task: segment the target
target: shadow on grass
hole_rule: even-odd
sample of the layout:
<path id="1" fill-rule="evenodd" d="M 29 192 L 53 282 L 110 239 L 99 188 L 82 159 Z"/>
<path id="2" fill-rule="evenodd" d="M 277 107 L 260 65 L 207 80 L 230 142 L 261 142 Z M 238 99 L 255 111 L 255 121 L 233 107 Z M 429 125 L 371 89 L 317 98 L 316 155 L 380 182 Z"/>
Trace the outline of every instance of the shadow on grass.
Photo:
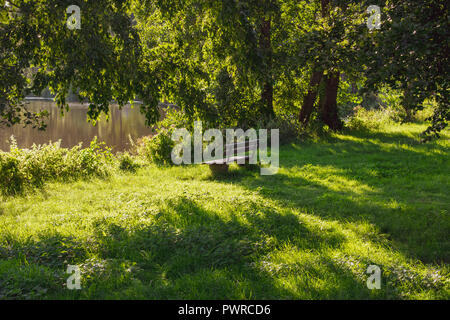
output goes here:
<path id="1" fill-rule="evenodd" d="M 352 136 L 357 138 L 366 139 L 378 140 L 382 141 L 386 143 L 391 143 L 413 145 L 420 145 L 421 143 L 418 135 L 414 135 L 413 137 L 407 136 L 402 133 L 387 132 L 368 130 L 366 131 L 344 131 L 343 134 L 345 135 Z M 332 141 L 339 142 L 339 139 L 332 139 Z"/>
<path id="2" fill-rule="evenodd" d="M 0 264 L 0 282 L 8 281 L 8 285 L 0 293 L 6 299 L 20 299 L 26 297 L 69 299 L 75 298 L 102 299 L 116 298 L 125 299 L 239 299 L 352 298 L 369 298 L 371 294 L 364 283 L 355 279 L 353 274 L 326 257 L 321 257 L 319 262 L 305 265 L 301 264 L 276 269 L 266 268 L 270 264 L 268 254 L 287 245 L 294 245 L 298 250 L 319 252 L 322 248 L 338 248 L 345 239 L 340 233 L 317 233 L 307 227 L 292 213 L 281 214 L 268 207 L 258 207 L 258 214 L 246 216 L 248 223 L 235 215 L 231 215 L 229 220 L 224 220 L 214 212 L 206 210 L 188 198 L 182 197 L 164 203 L 151 225 L 139 225 L 131 227 L 101 218 L 93 224 L 94 234 L 90 243 L 57 234 L 50 234 L 37 240 L 28 240 L 22 243 L 9 240 L 5 246 L 0 246 L 0 255 L 3 260 L 14 259 L 19 263 L 14 269 L 3 273 Z M 81 266 L 84 290 L 74 291 L 64 289 L 65 278 L 64 274 L 68 263 Z M 45 267 L 45 275 L 36 275 L 32 282 L 24 278 L 21 274 L 34 267 Z M 278 281 L 284 277 L 298 280 L 288 287 Z M 331 279 L 331 283 L 323 287 L 311 284 L 318 281 L 326 282 Z M 47 283 L 40 283 L 38 279 L 47 279 Z M 45 289 L 44 296 L 39 290 Z"/>
<path id="3" fill-rule="evenodd" d="M 266 207 L 258 208 L 259 215 L 247 216 L 248 224 L 233 214 L 229 220 L 224 220 L 214 212 L 206 210 L 190 199 L 182 197 L 165 203 L 152 225 L 133 230 L 114 223 L 101 222 L 96 227 L 96 238 L 100 246 L 99 255 L 102 259 L 123 259 L 137 262 L 142 271 L 135 274 L 141 283 L 152 283 L 151 287 L 143 289 L 146 297 L 161 299 L 240 299 L 245 298 L 268 299 L 287 299 L 300 297 L 295 284 L 288 288 L 277 281 L 278 275 L 261 267 L 268 254 L 279 248 L 291 245 L 305 252 L 319 251 L 323 248 L 338 248 L 345 239 L 340 233 L 317 233 L 309 229 L 293 214 L 280 214 Z M 303 273 L 304 281 L 297 284 L 303 286 L 312 276 L 324 280 L 333 278 L 333 284 L 321 289 L 312 286 L 303 297 L 318 298 L 370 297 L 370 293 L 363 282 L 356 280 L 352 274 L 329 259 L 322 258 L 321 262 L 297 269 L 290 273 L 293 278 Z"/>
<path id="4" fill-rule="evenodd" d="M 360 137 L 365 137 L 363 132 L 355 135 L 331 138 L 331 142 L 323 144 L 293 144 L 283 149 L 280 158 L 281 171 L 275 176 L 261 176 L 257 173 L 244 170 L 233 170 L 229 175 L 218 178 L 208 178 L 223 183 L 238 184 L 284 206 L 301 209 L 325 219 L 339 221 L 343 223 L 364 221 L 375 225 L 391 242 L 399 250 L 413 258 L 417 258 L 426 263 L 448 263 L 450 259 L 450 243 L 448 239 L 450 228 L 447 209 L 448 201 L 445 184 L 430 185 L 430 181 L 443 181 L 442 176 L 449 173 L 448 151 L 443 147 L 432 145 L 419 145 L 415 139 L 399 134 L 386 134 L 382 133 L 370 134 L 370 138 L 380 140 L 385 146 L 373 141 L 354 139 Z M 403 148 L 398 144 L 418 145 L 415 149 Z M 430 154 L 429 150 L 441 152 Z"/>
<path id="5" fill-rule="evenodd" d="M 20 243 L 10 239 L 0 250 L 1 260 L 17 260 L 22 271 L 15 265 L 0 267 L 0 282 L 8 284 L 8 291 L 0 291 L 7 298 L 20 298 L 34 290 L 36 282 L 29 284 L 25 276 L 33 266 L 46 267 L 47 276 L 38 281 L 41 289 L 50 275 L 63 273 L 67 264 L 81 264 L 83 273 L 83 291 L 73 292 L 57 288 L 59 277 L 45 288 L 50 291 L 43 297 L 105 299 L 109 298 L 134 299 L 286 299 L 293 298 L 330 299 L 351 298 L 364 299 L 374 297 L 362 281 L 323 252 L 329 248 L 339 250 L 346 240 L 338 230 L 323 232 L 312 230 L 290 211 L 277 212 L 274 208 L 255 202 L 253 210 L 244 212 L 244 217 L 232 213 L 225 219 L 186 197 L 178 197 L 162 203 L 159 212 L 151 219 L 151 223 L 129 226 L 116 220 L 100 219 L 92 226 L 94 233 L 91 242 L 69 238 L 56 234 Z M 259 172 L 232 169 L 229 175 L 213 180 L 225 184 L 238 184 L 288 208 L 297 208 L 326 220 L 336 220 L 342 223 L 365 221 L 375 225 L 391 239 L 397 250 L 426 261 L 448 261 L 449 245 L 445 240 L 449 230 L 445 215 L 440 216 L 413 206 L 408 202 L 418 197 L 418 186 L 407 192 L 395 192 L 402 186 L 407 172 L 413 185 L 418 174 L 439 175 L 446 156 L 383 147 L 374 142 L 352 141 L 336 138 L 332 143 L 321 145 L 293 145 L 284 149 L 280 160 L 283 170 L 276 176 L 259 176 Z M 316 262 L 281 264 L 275 264 L 269 255 L 288 246 L 317 256 Z M 330 172 L 334 175 L 331 180 L 344 184 L 352 181 L 365 188 L 357 190 L 345 185 L 338 188 L 325 184 L 321 178 Z M 399 298 L 398 294 L 388 289 L 379 293 L 381 298 Z M 306 177 L 295 174 L 300 169 L 306 169 L 311 175 Z M 321 172 L 320 168 L 331 169 Z"/>

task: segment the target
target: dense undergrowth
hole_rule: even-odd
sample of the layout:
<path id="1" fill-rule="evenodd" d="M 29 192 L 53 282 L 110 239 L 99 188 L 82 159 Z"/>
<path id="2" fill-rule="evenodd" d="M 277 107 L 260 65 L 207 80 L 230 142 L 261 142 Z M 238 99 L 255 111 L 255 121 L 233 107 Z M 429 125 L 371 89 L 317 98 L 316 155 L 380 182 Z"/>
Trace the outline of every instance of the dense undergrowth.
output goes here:
<path id="1" fill-rule="evenodd" d="M 6 195 L 12 195 L 24 192 L 34 187 L 42 187 L 46 181 L 55 180 L 63 180 L 65 181 L 94 176 L 105 177 L 110 173 L 113 157 L 110 150 L 102 143 L 98 143 L 95 138 L 87 148 L 82 148 L 82 143 L 70 149 L 60 147 L 60 142 L 52 143 L 41 145 L 34 145 L 29 149 L 19 149 L 13 137 L 11 139 L 10 152 L 0 152 L 0 192 Z"/>

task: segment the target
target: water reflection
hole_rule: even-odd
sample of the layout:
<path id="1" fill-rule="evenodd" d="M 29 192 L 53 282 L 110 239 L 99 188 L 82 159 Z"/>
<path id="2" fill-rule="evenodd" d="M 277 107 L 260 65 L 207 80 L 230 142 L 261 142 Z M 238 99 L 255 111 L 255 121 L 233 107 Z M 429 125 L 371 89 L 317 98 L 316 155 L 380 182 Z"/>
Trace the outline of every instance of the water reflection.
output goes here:
<path id="1" fill-rule="evenodd" d="M 87 146 L 92 139 L 96 136 L 103 141 L 116 152 L 125 150 L 130 147 L 129 134 L 134 139 L 151 134 L 153 130 L 145 125 L 145 117 L 139 112 L 139 105 L 123 107 L 121 111 L 117 106 L 112 105 L 110 108 L 109 120 L 107 122 L 104 116 L 99 120 L 95 126 L 87 122 L 86 114 L 87 112 L 87 104 L 74 103 L 70 104 L 70 111 L 61 117 L 60 112 L 55 103 L 50 101 L 29 101 L 28 108 L 33 111 L 44 110 L 48 110 L 49 116 L 46 122 L 48 125 L 46 131 L 39 131 L 30 127 L 14 126 L 11 128 L 0 127 L 0 150 L 9 151 L 9 145 L 8 141 L 11 135 L 14 135 L 20 148 L 27 148 L 32 147 L 33 143 L 40 144 L 62 140 L 61 145 L 64 147 L 72 147 L 76 145 L 80 142 L 83 142 L 83 146 Z"/>

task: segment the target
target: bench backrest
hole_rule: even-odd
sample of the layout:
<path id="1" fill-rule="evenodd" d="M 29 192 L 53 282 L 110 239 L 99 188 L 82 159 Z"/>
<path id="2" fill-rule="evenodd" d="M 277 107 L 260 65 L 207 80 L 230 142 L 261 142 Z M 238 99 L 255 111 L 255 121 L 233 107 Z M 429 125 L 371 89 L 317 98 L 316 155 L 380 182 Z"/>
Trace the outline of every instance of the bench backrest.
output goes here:
<path id="1" fill-rule="evenodd" d="M 224 145 L 223 154 L 224 152 L 224 157 L 227 157 L 242 154 L 251 151 L 256 151 L 258 147 L 259 140 L 245 140 L 247 141 L 233 143 Z"/>

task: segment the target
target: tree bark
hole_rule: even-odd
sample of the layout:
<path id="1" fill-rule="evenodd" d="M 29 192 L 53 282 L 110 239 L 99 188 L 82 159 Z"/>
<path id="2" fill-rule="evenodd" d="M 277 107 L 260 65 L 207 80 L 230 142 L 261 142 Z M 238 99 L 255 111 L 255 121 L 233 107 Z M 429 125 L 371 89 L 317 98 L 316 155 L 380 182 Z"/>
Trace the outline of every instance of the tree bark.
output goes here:
<path id="1" fill-rule="evenodd" d="M 341 121 L 338 116 L 337 103 L 337 97 L 340 79 L 340 75 L 338 71 L 327 75 L 324 80 L 325 82 L 325 93 L 323 99 L 320 103 L 321 109 L 321 118 L 323 122 L 327 125 L 333 130 L 341 130 L 343 126 Z"/>
<path id="2" fill-rule="evenodd" d="M 299 117 L 299 122 L 305 125 L 309 122 L 310 116 L 313 110 L 314 104 L 316 100 L 318 91 L 318 87 L 320 83 L 323 76 L 323 71 L 313 71 L 309 85 L 309 89 L 307 94 L 304 98 L 302 106 Z"/>
<path id="3" fill-rule="evenodd" d="M 323 70 L 315 70 L 315 67 L 311 76 L 308 92 L 303 101 L 302 107 L 300 112 L 299 119 L 300 123 L 305 126 L 309 121 L 311 114 L 313 110 L 316 99 L 317 98 L 318 88 L 323 76 Z M 328 15 L 330 0 L 321 0 L 321 13 L 323 19 Z"/>
<path id="4" fill-rule="evenodd" d="M 406 115 L 402 121 L 402 123 L 407 123 L 412 122 L 413 118 L 413 108 L 414 110 L 413 101 L 413 97 L 411 93 L 411 89 L 412 87 L 411 83 L 408 83 L 407 87 L 403 92 L 403 98 L 402 105 Z"/>
<path id="5" fill-rule="evenodd" d="M 324 18 L 328 15 L 329 11 L 330 0 L 321 0 L 321 12 L 322 18 Z"/>

